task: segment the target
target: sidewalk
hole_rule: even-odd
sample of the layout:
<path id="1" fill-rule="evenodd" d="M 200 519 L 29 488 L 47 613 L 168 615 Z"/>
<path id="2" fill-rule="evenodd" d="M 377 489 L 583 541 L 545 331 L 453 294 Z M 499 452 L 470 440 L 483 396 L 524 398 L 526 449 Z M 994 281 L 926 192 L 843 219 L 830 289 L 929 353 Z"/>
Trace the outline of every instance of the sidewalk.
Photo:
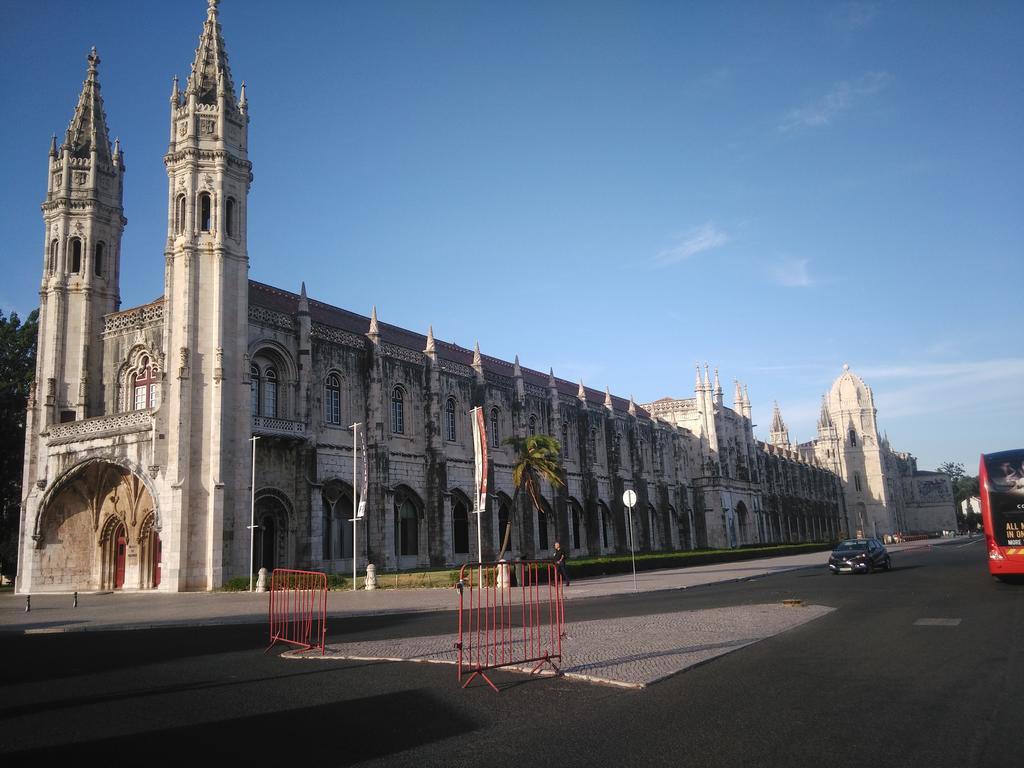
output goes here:
<path id="1" fill-rule="evenodd" d="M 105 593 L 80 593 L 78 607 L 74 608 L 71 593 L 51 593 L 31 595 L 31 612 L 25 612 L 25 595 L 3 594 L 0 598 L 0 633 L 32 634 L 36 633 L 260 623 L 267 621 L 268 597 L 267 593 L 208 593 L 109 592 Z M 827 552 L 814 553 L 695 567 L 639 572 L 636 577 L 637 590 L 641 592 L 681 589 L 712 583 L 739 580 L 804 568 L 824 568 Z M 450 589 L 383 590 L 352 592 L 333 591 L 328 593 L 328 617 L 340 617 L 414 612 L 456 610 L 457 591 Z M 565 590 L 567 600 L 633 593 L 633 574 L 617 574 L 575 581 Z M 894 553 L 929 545 L 950 543 L 966 539 L 937 539 L 888 547 Z"/>

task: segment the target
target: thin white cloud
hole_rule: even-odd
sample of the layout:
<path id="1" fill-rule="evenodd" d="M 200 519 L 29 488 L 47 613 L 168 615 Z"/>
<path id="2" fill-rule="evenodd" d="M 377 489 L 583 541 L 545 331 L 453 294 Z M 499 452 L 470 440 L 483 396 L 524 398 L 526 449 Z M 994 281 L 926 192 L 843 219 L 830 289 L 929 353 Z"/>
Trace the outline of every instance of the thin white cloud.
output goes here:
<path id="1" fill-rule="evenodd" d="M 774 283 L 786 287 L 812 287 L 816 282 L 811 276 L 808 269 L 809 259 L 789 258 L 769 266 L 769 273 Z"/>
<path id="2" fill-rule="evenodd" d="M 856 372 L 866 380 L 883 379 L 916 379 L 921 378 L 939 380 L 955 377 L 966 378 L 979 382 L 997 380 L 1005 378 L 1024 378 L 1024 358 L 1001 358 L 982 361 L 967 361 L 947 363 L 926 363 L 892 366 L 864 367 Z"/>
<path id="3" fill-rule="evenodd" d="M 728 243 L 731 238 L 727 233 L 717 227 L 711 220 L 691 230 L 676 244 L 658 253 L 654 260 L 658 266 L 667 266 L 687 260 L 701 253 L 721 247 Z"/>
<path id="4" fill-rule="evenodd" d="M 849 110 L 860 100 L 881 91 L 886 85 L 890 76 L 884 72 L 869 72 L 856 80 L 839 82 L 824 96 L 813 103 L 791 110 L 785 117 L 780 125 L 780 130 L 786 132 L 829 125 L 838 115 Z"/>
<path id="5" fill-rule="evenodd" d="M 878 14 L 879 9 L 876 3 L 852 1 L 843 3 L 834 9 L 830 15 L 833 23 L 842 30 L 855 31 L 866 27 L 871 24 Z"/>

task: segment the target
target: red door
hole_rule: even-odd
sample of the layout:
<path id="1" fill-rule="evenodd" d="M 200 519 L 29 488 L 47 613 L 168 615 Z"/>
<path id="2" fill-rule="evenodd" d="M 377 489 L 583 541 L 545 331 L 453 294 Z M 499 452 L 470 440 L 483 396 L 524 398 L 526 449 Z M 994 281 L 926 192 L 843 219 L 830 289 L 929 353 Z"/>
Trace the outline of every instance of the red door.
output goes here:
<path id="1" fill-rule="evenodd" d="M 116 536 L 115 565 L 114 584 L 115 589 L 122 588 L 124 584 L 125 574 L 126 546 L 126 533 L 124 527 L 119 526 Z"/>

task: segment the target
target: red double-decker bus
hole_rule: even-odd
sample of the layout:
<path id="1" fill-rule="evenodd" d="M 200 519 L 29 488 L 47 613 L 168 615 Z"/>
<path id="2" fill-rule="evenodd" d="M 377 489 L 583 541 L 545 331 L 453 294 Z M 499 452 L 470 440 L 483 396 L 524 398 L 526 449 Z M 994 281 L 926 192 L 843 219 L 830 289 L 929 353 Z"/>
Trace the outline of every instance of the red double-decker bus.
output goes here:
<path id="1" fill-rule="evenodd" d="M 1003 580 L 1024 575 L 1024 448 L 981 455 L 979 481 L 982 515 L 987 547 L 989 570 L 992 575 Z"/>

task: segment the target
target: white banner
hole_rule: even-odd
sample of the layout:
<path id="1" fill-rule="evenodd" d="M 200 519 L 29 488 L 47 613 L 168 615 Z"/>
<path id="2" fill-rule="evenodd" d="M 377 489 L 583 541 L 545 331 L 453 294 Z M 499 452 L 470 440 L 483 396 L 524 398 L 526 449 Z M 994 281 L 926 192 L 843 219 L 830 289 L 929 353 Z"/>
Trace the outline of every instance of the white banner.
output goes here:
<path id="1" fill-rule="evenodd" d="M 472 410 L 473 437 L 475 464 L 475 472 L 476 510 L 479 515 L 486 506 L 488 464 L 487 447 L 487 441 L 483 408 L 477 407 Z"/>

